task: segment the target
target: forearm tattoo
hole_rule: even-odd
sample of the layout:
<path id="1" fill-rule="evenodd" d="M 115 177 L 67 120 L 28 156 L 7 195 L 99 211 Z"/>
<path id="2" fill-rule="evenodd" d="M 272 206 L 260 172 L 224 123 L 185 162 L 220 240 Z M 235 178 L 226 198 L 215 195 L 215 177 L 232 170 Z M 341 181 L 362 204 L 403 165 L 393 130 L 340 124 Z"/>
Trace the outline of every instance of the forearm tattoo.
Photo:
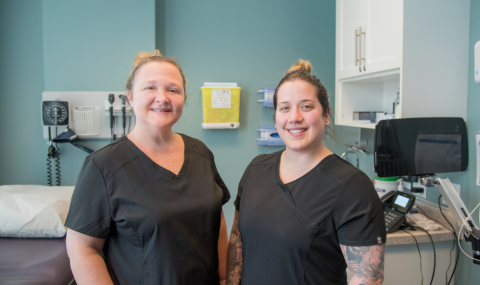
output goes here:
<path id="1" fill-rule="evenodd" d="M 238 228 L 238 210 L 235 213 L 234 223 L 232 226 L 232 230 L 231 234 L 228 248 L 227 267 L 227 285 L 236 285 L 240 284 L 241 276 L 243 265 L 242 244 L 240 232 Z"/>
<path id="2" fill-rule="evenodd" d="M 385 244 L 381 245 L 367 246 L 347 246 L 341 245 L 341 249 L 348 267 L 354 276 L 362 280 L 360 284 L 369 285 L 383 284 L 384 274 L 384 258 Z"/>

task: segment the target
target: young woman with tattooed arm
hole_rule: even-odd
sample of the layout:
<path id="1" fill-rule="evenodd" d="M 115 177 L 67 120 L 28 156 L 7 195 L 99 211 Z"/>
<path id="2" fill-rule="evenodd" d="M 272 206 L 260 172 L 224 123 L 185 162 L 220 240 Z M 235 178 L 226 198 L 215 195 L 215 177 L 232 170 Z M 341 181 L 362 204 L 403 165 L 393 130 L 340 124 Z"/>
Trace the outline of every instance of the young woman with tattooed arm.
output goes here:
<path id="1" fill-rule="evenodd" d="M 278 133 L 286 145 L 286 150 L 257 156 L 248 166 L 240 182 L 235 202 L 236 210 L 228 251 L 228 284 L 244 284 L 248 285 L 265 284 L 286 285 L 299 284 L 347 284 L 346 267 L 350 268 L 353 276 L 349 284 L 382 284 L 384 275 L 384 247 L 386 236 L 383 207 L 369 178 L 362 172 L 328 150 L 324 143 L 324 135 L 329 133 L 327 128 L 330 124 L 330 110 L 327 92 L 320 80 L 311 74 L 312 66 L 308 61 L 299 60 L 279 83 L 274 94 L 275 122 Z"/>

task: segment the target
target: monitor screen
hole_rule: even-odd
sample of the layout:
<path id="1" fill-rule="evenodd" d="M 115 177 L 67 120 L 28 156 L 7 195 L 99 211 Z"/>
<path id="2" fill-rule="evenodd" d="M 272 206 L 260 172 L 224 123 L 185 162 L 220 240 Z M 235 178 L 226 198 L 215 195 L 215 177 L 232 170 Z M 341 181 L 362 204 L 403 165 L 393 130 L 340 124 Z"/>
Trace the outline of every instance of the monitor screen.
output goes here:
<path id="1" fill-rule="evenodd" d="M 392 208 L 402 213 L 407 214 L 411 207 L 415 201 L 415 196 L 405 193 L 401 192 L 397 192 L 397 195 L 393 203 Z"/>
<path id="2" fill-rule="evenodd" d="M 401 196 L 399 195 L 394 202 L 394 204 L 404 208 L 407 204 L 409 200 L 407 197 Z"/>
<path id="3" fill-rule="evenodd" d="M 461 118 L 410 118 L 406 119 L 383 120 L 378 123 L 375 130 L 375 148 L 374 153 L 375 171 L 379 177 L 399 176 L 410 175 L 415 176 L 439 173 L 457 172 L 466 170 L 468 163 L 468 145 L 465 121 Z"/>

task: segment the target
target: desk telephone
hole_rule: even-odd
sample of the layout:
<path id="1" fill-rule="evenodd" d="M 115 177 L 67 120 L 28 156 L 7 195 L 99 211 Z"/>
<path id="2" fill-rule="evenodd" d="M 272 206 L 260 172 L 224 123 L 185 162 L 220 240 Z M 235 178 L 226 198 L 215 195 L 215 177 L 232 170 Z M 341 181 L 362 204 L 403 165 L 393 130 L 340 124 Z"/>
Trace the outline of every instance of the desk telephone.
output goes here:
<path id="1" fill-rule="evenodd" d="M 397 191 L 390 191 L 381 198 L 384 207 L 385 223 L 387 233 L 391 233 L 397 230 L 406 220 L 405 215 L 410 211 L 414 204 L 415 200 L 415 196 L 403 192 Z"/>

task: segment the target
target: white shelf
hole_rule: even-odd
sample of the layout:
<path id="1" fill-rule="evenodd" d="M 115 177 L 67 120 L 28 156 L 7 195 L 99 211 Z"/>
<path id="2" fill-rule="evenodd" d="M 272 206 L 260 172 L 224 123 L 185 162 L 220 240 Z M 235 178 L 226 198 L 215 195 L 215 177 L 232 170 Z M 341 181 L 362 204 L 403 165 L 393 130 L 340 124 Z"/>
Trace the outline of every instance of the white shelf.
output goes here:
<path id="1" fill-rule="evenodd" d="M 374 129 L 376 124 L 355 123 L 353 120 L 353 112 L 378 112 L 393 113 L 393 103 L 397 97 L 397 93 L 400 86 L 400 69 L 389 71 L 350 78 L 337 81 L 337 99 L 336 103 L 337 107 L 336 116 L 336 124 L 357 127 Z M 396 109 L 398 113 L 395 117 L 400 117 L 401 100 Z"/>
<path id="2" fill-rule="evenodd" d="M 374 129 L 375 129 L 376 123 L 344 123 L 340 125 L 344 126 L 355 127 L 361 128 Z"/>

